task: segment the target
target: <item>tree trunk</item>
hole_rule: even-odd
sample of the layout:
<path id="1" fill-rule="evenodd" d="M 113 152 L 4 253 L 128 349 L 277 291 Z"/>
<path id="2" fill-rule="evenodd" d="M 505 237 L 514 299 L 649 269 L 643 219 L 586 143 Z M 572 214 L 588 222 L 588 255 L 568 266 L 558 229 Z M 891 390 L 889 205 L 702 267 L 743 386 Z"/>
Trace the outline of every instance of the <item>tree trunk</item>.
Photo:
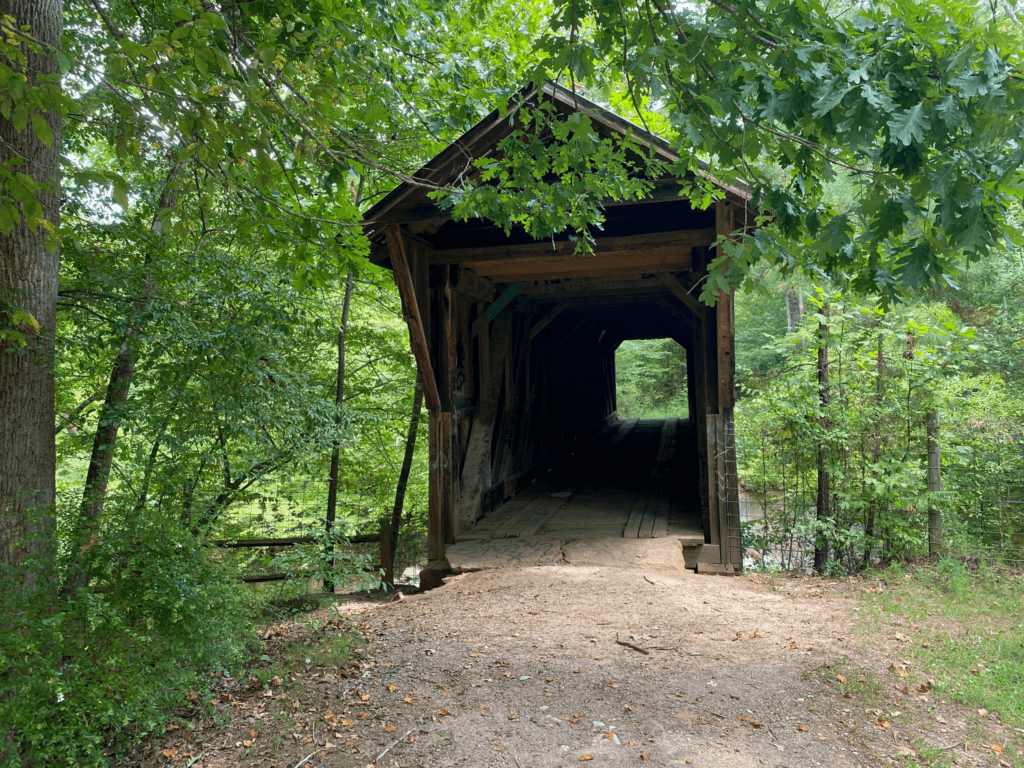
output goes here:
<path id="1" fill-rule="evenodd" d="M 351 266 L 348 272 L 344 297 L 341 322 L 337 337 L 337 350 L 338 356 L 336 386 L 336 404 L 342 406 L 344 398 L 346 347 L 346 335 L 349 318 L 354 276 L 354 271 Z M 335 522 L 339 482 L 340 442 L 335 440 L 331 457 L 329 476 L 329 489 L 326 514 L 327 556 L 332 570 L 334 566 L 333 530 Z M 324 591 L 333 593 L 335 585 L 332 580 L 324 579 Z M 336 423 L 340 429 L 341 423 L 340 414 Z"/>
<path id="2" fill-rule="evenodd" d="M 788 332 L 795 333 L 799 328 L 800 323 L 804 310 L 802 299 L 799 290 L 786 290 L 785 295 Z"/>
<path id="3" fill-rule="evenodd" d="M 872 452 L 872 472 L 877 478 L 877 467 L 881 454 L 881 426 L 884 385 L 883 381 L 884 371 L 883 342 L 884 334 L 879 333 L 876 357 L 876 413 Z M 868 508 L 865 526 L 865 547 L 861 566 L 866 569 L 870 565 L 870 561 L 877 508 L 877 502 L 873 492 Z"/>
<path id="4" fill-rule="evenodd" d="M 817 453 L 817 483 L 816 516 L 819 526 L 815 538 L 814 569 L 818 574 L 823 574 L 829 557 L 829 549 L 828 540 L 821 529 L 830 517 L 830 501 L 831 497 L 830 482 L 831 478 L 826 465 L 828 450 L 828 442 L 826 436 L 822 434 Z M 819 339 L 817 355 L 817 367 L 819 394 L 819 403 L 821 410 L 820 424 L 823 434 L 831 425 L 825 412 L 831 400 L 829 377 L 828 320 L 819 323 L 818 331 Z M 826 302 L 821 309 L 821 314 L 827 318 L 830 306 Z"/>
<path id="5" fill-rule="evenodd" d="M 10 231 L 0 232 L 0 425 L 0 554 L 0 564 L 23 568 L 27 558 L 56 551 L 53 543 L 56 464 L 54 422 L 54 343 L 60 250 L 55 243 L 48 243 L 48 227 L 59 227 L 59 168 L 61 117 L 52 111 L 42 115 L 52 136 L 49 147 L 37 137 L 32 119 L 21 131 L 9 120 L 0 115 L 0 167 L 9 168 L 14 160 L 23 161 L 17 171 L 28 174 L 43 187 L 38 199 L 42 209 L 34 212 L 17 202 L 19 213 L 47 221 L 45 228 L 37 221 L 15 221 Z M 60 47 L 63 8 L 61 0 L 0 0 L 0 15 L 12 17 L 15 29 L 27 24 L 32 36 L 47 46 Z M 59 84 L 56 58 L 48 52 L 35 53 L 22 46 L 27 58 L 25 67 L 8 61 L 4 63 L 27 76 L 30 89 L 45 78 Z M 27 587 L 35 586 L 47 574 L 29 569 L 17 578 Z M 16 309 L 29 313 L 37 325 L 14 318 Z M 25 345 L 3 332 L 10 330 L 24 335 Z"/>
<path id="6" fill-rule="evenodd" d="M 941 490 L 941 454 L 939 440 L 939 417 L 937 411 L 933 410 L 927 413 L 927 449 L 928 459 L 927 482 L 929 494 L 938 494 Z M 928 541 L 930 558 L 934 560 L 940 556 L 942 548 L 942 529 L 941 510 L 933 496 L 929 499 L 928 518 Z"/>
<path id="7" fill-rule="evenodd" d="M 392 512 L 390 524 L 387 528 L 390 535 L 390 545 L 389 549 L 391 562 L 383 564 L 385 571 L 385 583 L 390 586 L 394 585 L 393 569 L 394 565 L 394 557 L 397 550 L 399 535 L 408 480 L 410 476 L 422 407 L 423 395 L 422 390 L 418 385 L 415 390 L 414 398 L 402 465 L 396 488 L 395 500 Z"/>
<path id="8" fill-rule="evenodd" d="M 87 571 L 81 556 L 88 552 L 88 545 L 98 535 L 123 411 L 127 402 L 135 371 L 138 355 L 137 339 L 140 328 L 135 324 L 128 328 L 114 361 L 103 404 L 101 408 L 92 448 L 79 517 L 75 530 L 72 553 L 76 556 L 69 569 L 66 586 L 83 585 Z M 175 206 L 177 195 L 170 187 L 178 171 L 177 165 L 170 173 L 151 224 L 151 232 L 156 240 L 163 234 L 163 220 L 159 212 Z M 145 254 L 142 273 L 144 298 L 150 298 L 154 287 L 150 268 L 156 255 L 151 247 Z"/>

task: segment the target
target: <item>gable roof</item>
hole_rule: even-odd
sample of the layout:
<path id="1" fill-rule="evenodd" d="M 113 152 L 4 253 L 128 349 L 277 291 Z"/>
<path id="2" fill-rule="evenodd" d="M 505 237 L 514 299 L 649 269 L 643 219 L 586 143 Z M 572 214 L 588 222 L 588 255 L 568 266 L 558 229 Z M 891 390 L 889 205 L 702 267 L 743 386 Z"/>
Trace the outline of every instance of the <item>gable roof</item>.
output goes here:
<path id="1" fill-rule="evenodd" d="M 582 112 L 590 118 L 595 128 L 604 136 L 624 136 L 628 134 L 635 140 L 653 150 L 657 159 L 671 164 L 680 158 L 669 142 L 570 90 L 554 82 L 548 82 L 539 88 L 532 85 L 520 92 L 507 111 L 495 109 L 368 210 L 364 216 L 364 226 L 370 240 L 379 240 L 386 225 L 435 219 L 439 222 L 450 219 L 450 212 L 441 209 L 428 195 L 431 190 L 454 185 L 475 173 L 474 161 L 494 152 L 498 144 L 516 129 L 515 116 L 519 109 L 543 99 L 550 101 L 563 113 Z M 750 204 L 751 194 L 746 188 L 724 184 L 715 179 L 706 163 L 698 161 L 698 172 L 720 190 L 725 198 L 744 205 Z"/>

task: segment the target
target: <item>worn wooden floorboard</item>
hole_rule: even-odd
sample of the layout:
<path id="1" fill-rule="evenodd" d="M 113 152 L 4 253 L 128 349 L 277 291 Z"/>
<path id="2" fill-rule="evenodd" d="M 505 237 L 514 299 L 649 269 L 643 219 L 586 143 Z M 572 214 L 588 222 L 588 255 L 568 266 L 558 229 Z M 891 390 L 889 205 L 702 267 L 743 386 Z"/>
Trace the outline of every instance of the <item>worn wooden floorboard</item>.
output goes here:
<path id="1" fill-rule="evenodd" d="M 474 529 L 460 534 L 457 541 L 545 536 L 567 541 L 589 538 L 653 538 L 675 537 L 687 548 L 702 546 L 704 537 L 690 454 L 695 453 L 692 436 L 687 430 L 688 422 L 672 419 L 630 419 L 618 421 L 592 441 L 588 450 L 579 450 L 562 467 L 522 491 L 518 496 L 487 514 Z M 576 492 L 569 498 L 550 495 L 571 490 Z"/>

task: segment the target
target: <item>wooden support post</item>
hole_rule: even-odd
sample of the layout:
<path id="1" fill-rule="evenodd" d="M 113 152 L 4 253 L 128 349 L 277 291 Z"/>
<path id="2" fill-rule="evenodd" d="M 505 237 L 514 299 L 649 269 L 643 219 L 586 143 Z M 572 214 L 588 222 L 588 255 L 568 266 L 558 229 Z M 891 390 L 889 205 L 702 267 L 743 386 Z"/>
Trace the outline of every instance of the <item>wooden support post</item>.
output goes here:
<path id="1" fill-rule="evenodd" d="M 456 353 L 457 317 L 454 292 L 450 275 L 451 269 L 444 266 L 443 282 L 440 294 L 439 326 L 437 335 L 440 347 L 438 356 L 440 373 L 439 379 L 440 385 L 439 397 L 442 410 L 449 412 L 454 410 L 454 394 L 457 388 L 457 364 Z"/>
<path id="2" fill-rule="evenodd" d="M 723 525 L 722 561 L 738 570 L 742 569 L 741 523 L 739 513 L 738 480 L 736 463 L 734 423 L 735 381 L 735 336 L 734 295 L 732 290 L 719 292 L 715 310 L 716 328 L 717 376 L 717 389 L 718 409 L 721 416 L 721 434 L 719 446 L 723 468 L 720 507 L 720 515 Z M 716 206 L 716 231 L 720 238 L 735 238 L 737 230 L 736 217 L 737 207 L 727 200 L 719 200 Z"/>
<path id="3" fill-rule="evenodd" d="M 452 515 L 452 497 L 451 412 L 431 411 L 429 415 L 429 482 L 428 561 L 440 560 L 444 559 L 446 544 L 454 542 L 454 535 Z"/>
<path id="4" fill-rule="evenodd" d="M 403 315 L 409 328 L 411 349 L 416 360 L 420 380 L 428 410 L 432 412 L 440 411 L 440 397 L 430 358 L 430 354 L 425 327 L 417 299 L 416 287 L 413 281 L 401 231 L 398 225 L 391 224 L 386 227 L 386 238 L 402 303 Z"/>

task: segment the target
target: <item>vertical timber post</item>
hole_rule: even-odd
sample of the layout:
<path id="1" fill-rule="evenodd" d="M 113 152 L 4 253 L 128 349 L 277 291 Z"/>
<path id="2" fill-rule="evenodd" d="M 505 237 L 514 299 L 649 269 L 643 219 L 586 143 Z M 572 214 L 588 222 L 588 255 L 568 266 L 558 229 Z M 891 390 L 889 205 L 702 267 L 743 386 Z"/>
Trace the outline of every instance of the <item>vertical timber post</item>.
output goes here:
<path id="1" fill-rule="evenodd" d="M 723 462 L 722 483 L 719 510 L 723 525 L 722 562 L 734 566 L 738 572 L 742 567 L 742 552 L 735 442 L 734 412 L 735 390 L 735 327 L 733 290 L 719 292 L 715 307 L 717 367 L 717 397 L 722 429 L 718 449 L 722 454 Z M 736 238 L 736 205 L 726 200 L 719 200 L 716 205 L 716 231 L 719 238 Z M 719 249 L 723 247 L 720 240 Z"/>
<path id="2" fill-rule="evenodd" d="M 449 530 L 451 496 L 448 478 L 450 470 L 451 414 L 441 410 L 441 399 L 430 355 L 430 326 L 426 324 L 427 315 L 420 310 L 429 306 L 426 264 L 426 254 L 414 252 L 415 263 L 411 264 L 400 227 L 393 224 L 385 228 L 389 253 L 402 303 L 403 316 L 409 328 L 411 349 L 416 360 L 419 377 L 429 414 L 429 463 L 428 565 L 421 574 L 421 586 L 425 588 L 440 586 L 442 577 L 446 573 L 445 546 Z"/>

